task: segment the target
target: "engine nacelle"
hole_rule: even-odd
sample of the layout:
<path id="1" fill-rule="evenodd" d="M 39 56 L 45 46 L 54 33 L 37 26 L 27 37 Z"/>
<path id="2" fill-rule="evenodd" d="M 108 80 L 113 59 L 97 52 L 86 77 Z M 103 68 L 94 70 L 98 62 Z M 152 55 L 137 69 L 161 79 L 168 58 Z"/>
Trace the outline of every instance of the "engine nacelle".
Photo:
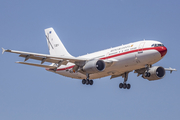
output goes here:
<path id="1" fill-rule="evenodd" d="M 102 60 L 95 59 L 93 60 L 87 61 L 85 65 L 83 67 L 83 71 L 84 71 L 90 74 L 99 72 L 104 70 L 105 68 L 105 62 Z"/>
<path id="2" fill-rule="evenodd" d="M 165 69 L 163 67 L 159 66 L 154 66 L 148 69 L 150 70 L 148 72 L 150 73 L 150 77 L 145 77 L 145 73 L 144 72 L 143 78 L 148 79 L 150 81 L 157 80 L 163 78 L 165 75 Z"/>

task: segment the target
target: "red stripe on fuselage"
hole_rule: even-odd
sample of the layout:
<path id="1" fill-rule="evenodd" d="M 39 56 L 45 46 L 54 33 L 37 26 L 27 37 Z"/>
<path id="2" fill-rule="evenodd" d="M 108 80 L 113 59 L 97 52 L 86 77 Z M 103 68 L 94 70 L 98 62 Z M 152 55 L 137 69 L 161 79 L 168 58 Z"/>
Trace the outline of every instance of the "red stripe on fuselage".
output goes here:
<path id="1" fill-rule="evenodd" d="M 145 48 L 141 49 L 143 48 L 139 49 L 133 50 L 121 53 L 106 57 L 101 58 L 99 58 L 103 60 L 112 58 L 124 55 L 136 52 L 142 51 L 153 50 L 157 50 L 161 55 L 162 58 L 167 52 L 167 48 L 163 46 L 159 46 L 161 47 L 157 47 Z M 59 71 L 73 68 L 74 66 L 75 65 L 72 66 L 58 69 L 56 70 Z"/>
<path id="2" fill-rule="evenodd" d="M 150 50 L 157 50 L 161 55 L 162 58 L 166 53 L 167 52 L 167 48 L 163 46 L 160 47 L 156 47 L 146 48 L 133 50 L 121 53 L 110 56 L 102 58 L 101 57 L 102 60 L 116 57 L 118 56 L 125 55 L 130 53 L 143 51 Z"/>

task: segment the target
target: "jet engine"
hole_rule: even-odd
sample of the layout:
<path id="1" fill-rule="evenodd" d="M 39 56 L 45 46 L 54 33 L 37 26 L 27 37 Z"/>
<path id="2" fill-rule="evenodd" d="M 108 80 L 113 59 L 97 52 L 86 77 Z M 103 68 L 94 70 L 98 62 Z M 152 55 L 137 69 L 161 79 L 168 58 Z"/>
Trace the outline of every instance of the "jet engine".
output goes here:
<path id="1" fill-rule="evenodd" d="M 163 78 L 165 75 L 165 69 L 163 67 L 159 66 L 154 66 L 150 68 L 149 69 L 148 73 L 147 70 L 143 75 L 142 77 L 145 79 L 148 79 L 150 81 L 157 80 Z"/>
<path id="2" fill-rule="evenodd" d="M 96 73 L 104 70 L 105 68 L 105 62 L 103 60 L 95 59 L 93 60 L 87 61 L 85 65 L 83 67 L 83 71 L 87 72 L 89 74 Z"/>

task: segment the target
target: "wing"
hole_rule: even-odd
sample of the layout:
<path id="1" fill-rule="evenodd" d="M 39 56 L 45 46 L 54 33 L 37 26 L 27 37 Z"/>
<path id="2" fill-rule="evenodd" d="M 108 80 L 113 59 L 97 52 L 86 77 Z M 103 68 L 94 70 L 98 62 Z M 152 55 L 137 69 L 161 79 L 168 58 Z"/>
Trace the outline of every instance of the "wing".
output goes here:
<path id="1" fill-rule="evenodd" d="M 170 71 L 171 74 L 173 71 L 177 71 L 177 70 L 170 67 L 169 68 L 165 68 L 166 71 Z"/>
<path id="2" fill-rule="evenodd" d="M 85 58 L 84 58 L 66 57 L 68 56 L 54 56 L 45 54 L 41 54 L 28 52 L 21 51 L 11 50 L 7 49 L 7 50 L 3 48 L 2 47 L 3 51 L 2 53 L 7 52 L 13 53 L 20 54 L 19 57 L 23 57 L 26 59 L 23 61 L 27 61 L 28 59 L 32 59 L 41 61 L 41 65 L 42 64 L 45 62 L 56 63 L 60 65 L 58 66 L 62 65 L 65 65 L 69 62 L 73 63 L 77 64 L 75 63 L 79 63 L 89 60 Z"/>
<path id="3" fill-rule="evenodd" d="M 44 54 L 33 53 L 29 52 L 19 51 L 7 49 L 7 50 L 3 48 L 2 49 L 2 55 L 4 52 L 17 53 L 15 54 L 20 54 L 19 57 L 25 57 L 24 62 L 18 62 L 17 63 L 29 65 L 41 67 L 50 68 L 54 68 L 53 66 L 49 67 L 46 65 L 41 65 L 45 62 L 48 62 L 57 64 L 56 68 L 62 65 L 66 65 L 69 62 L 76 64 L 74 65 L 76 66 L 72 69 L 74 69 L 76 72 L 79 67 L 77 66 L 81 66 L 85 64 L 86 62 L 87 61 L 91 59 L 89 59 L 80 57 L 76 57 L 62 56 L 56 56 Z M 117 61 L 113 59 L 111 59 L 113 60 L 109 59 L 111 60 L 104 60 L 104 61 L 106 65 L 106 67 L 112 66 L 111 65 L 115 62 Z M 27 63 L 25 63 L 28 59 L 32 59 L 41 61 L 41 64 Z"/>
<path id="4" fill-rule="evenodd" d="M 134 73 L 138 73 L 137 77 L 138 76 L 143 75 L 145 73 L 146 69 L 147 68 L 140 68 L 142 69 L 138 69 L 134 71 Z M 170 67 L 168 68 L 164 68 L 165 71 L 170 71 L 171 74 L 173 71 L 177 71 L 177 70 Z"/>

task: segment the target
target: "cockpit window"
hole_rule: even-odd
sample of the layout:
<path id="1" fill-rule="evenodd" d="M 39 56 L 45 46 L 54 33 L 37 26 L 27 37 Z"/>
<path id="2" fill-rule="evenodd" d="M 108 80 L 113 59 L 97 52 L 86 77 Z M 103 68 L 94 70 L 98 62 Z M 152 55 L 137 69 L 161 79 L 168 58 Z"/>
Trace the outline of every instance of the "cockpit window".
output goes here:
<path id="1" fill-rule="evenodd" d="M 155 47 L 164 46 L 163 44 L 152 44 L 151 47 Z"/>

